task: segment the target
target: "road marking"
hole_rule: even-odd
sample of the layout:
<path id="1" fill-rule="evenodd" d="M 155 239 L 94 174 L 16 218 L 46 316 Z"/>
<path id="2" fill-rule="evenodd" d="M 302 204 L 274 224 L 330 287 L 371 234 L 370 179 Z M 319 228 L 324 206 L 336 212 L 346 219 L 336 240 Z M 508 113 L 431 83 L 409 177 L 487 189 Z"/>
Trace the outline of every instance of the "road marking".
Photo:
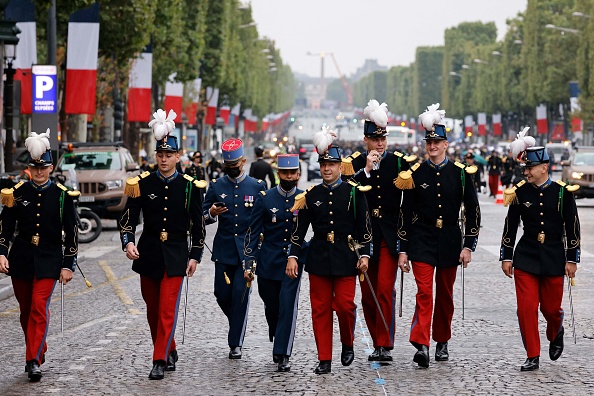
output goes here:
<path id="1" fill-rule="evenodd" d="M 134 305 L 132 300 L 126 293 L 119 283 L 117 279 L 110 266 L 108 266 L 106 261 L 100 260 L 98 263 L 104 271 L 108 280 L 111 284 L 116 294 L 121 301 L 125 305 Z M 139 311 L 136 309 L 128 309 L 129 313 L 134 314 L 139 314 Z"/>
<path id="2" fill-rule="evenodd" d="M 95 343 L 97 344 L 108 344 L 112 342 L 112 340 L 107 339 L 105 340 L 100 340 Z"/>
<path id="3" fill-rule="evenodd" d="M 116 332 L 110 332 L 106 334 L 106 337 L 117 337 L 118 335 L 118 333 Z"/>
<path id="4" fill-rule="evenodd" d="M 99 351 L 105 349 L 102 347 L 92 347 L 94 348 L 89 348 L 89 351 L 95 352 L 93 351 Z"/>
<path id="5" fill-rule="evenodd" d="M 95 259 L 113 251 L 117 249 L 119 247 L 115 246 L 94 246 L 82 252 L 82 256 L 86 258 L 90 258 Z"/>
<path id="6" fill-rule="evenodd" d="M 69 370 L 80 371 L 81 371 L 85 369 L 85 366 L 83 365 L 73 365 L 68 368 Z"/>

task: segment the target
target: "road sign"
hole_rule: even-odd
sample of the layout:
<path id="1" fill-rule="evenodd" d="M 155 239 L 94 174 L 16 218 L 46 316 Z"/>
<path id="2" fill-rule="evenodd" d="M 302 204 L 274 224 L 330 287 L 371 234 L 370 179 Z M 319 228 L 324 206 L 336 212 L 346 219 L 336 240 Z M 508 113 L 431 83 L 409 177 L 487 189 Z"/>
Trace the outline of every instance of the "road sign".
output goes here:
<path id="1" fill-rule="evenodd" d="M 32 67 L 33 83 L 33 93 L 32 97 L 33 103 L 32 109 L 33 113 L 57 113 L 57 67 L 54 65 L 35 65 Z"/>

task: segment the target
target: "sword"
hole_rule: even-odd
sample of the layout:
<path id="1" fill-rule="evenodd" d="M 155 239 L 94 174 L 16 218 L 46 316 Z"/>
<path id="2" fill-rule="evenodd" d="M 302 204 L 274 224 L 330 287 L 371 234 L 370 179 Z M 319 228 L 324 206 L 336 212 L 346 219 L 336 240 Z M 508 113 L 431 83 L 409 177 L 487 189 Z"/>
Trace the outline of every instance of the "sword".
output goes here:
<path id="1" fill-rule="evenodd" d="M 403 296 L 403 290 L 404 276 L 404 272 L 401 268 L 400 270 L 401 276 L 400 288 L 400 292 L 399 311 L 399 317 L 402 317 Z"/>
<path id="2" fill-rule="evenodd" d="M 241 304 L 243 304 L 246 294 L 247 291 L 250 287 L 251 289 L 251 281 L 247 281 L 243 293 L 241 301 Z M 253 262 L 253 264 L 249 270 L 252 281 L 253 280 L 256 269 L 257 263 L 255 262 Z"/>
<path id="3" fill-rule="evenodd" d="M 63 340 L 64 334 L 64 284 L 62 279 L 61 282 L 61 334 Z"/>
<path id="4" fill-rule="evenodd" d="M 182 336 L 182 345 L 184 344 L 185 338 L 186 319 L 187 313 L 187 306 L 188 294 L 189 282 L 189 278 L 186 274 L 186 286 L 184 302 L 184 315 L 183 319 Z"/>
<path id="5" fill-rule="evenodd" d="M 372 296 L 374 300 L 379 313 L 387 332 L 390 333 L 389 327 L 384 316 L 372 284 L 370 278 L 363 273 L 360 275 L 360 279 L 363 278 L 366 280 Z M 353 239 L 350 234 L 347 238 L 349 248 L 356 253 L 359 263 L 361 256 L 359 250 L 362 246 Z"/>
<path id="6" fill-rule="evenodd" d="M 464 277 L 464 264 L 461 265 L 462 281 L 462 318 L 464 321 L 465 317 L 465 304 L 464 299 L 465 301 L 464 284 L 465 286 Z"/>
<path id="7" fill-rule="evenodd" d="M 462 202 L 460 210 L 460 215 L 461 237 L 461 249 L 464 249 L 465 222 L 465 209 L 464 202 Z M 462 290 L 462 319 L 465 320 L 465 290 L 464 267 L 464 263 L 461 263 Z"/>
<path id="8" fill-rule="evenodd" d="M 81 269 L 78 263 L 79 262 L 75 262 L 76 266 L 79 270 L 79 271 L 85 282 L 87 287 L 90 288 L 92 287 L 92 285 L 90 281 L 88 281 Z"/>
<path id="9" fill-rule="evenodd" d="M 573 278 L 568 278 L 568 285 L 569 297 L 571 316 L 571 324 L 573 332 L 574 344 L 578 344 L 577 343 L 575 328 L 575 321 L 573 305 L 572 296 L 572 286 L 574 285 L 574 281 Z"/>

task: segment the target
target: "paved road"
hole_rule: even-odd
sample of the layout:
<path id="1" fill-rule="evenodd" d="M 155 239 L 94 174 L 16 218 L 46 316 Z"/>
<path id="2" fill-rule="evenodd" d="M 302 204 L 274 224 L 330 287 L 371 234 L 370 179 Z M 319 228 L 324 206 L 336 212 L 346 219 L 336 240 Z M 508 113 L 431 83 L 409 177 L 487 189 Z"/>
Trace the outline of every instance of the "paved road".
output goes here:
<path id="1" fill-rule="evenodd" d="M 39 384 L 29 384 L 24 371 L 24 342 L 18 323 L 18 307 L 13 297 L 0 302 L 0 351 L 4 364 L 0 382 L 0 395 L 21 395 L 55 393 L 64 395 L 135 394 L 144 395 L 169 394 L 230 395 L 235 394 L 356 395 L 409 394 L 429 395 L 472 394 L 562 394 L 584 395 L 594 393 L 594 339 L 583 338 L 594 334 L 594 270 L 594 209 L 585 201 L 580 202 L 584 251 L 573 296 L 576 319 L 577 346 L 572 343 L 569 325 L 569 304 L 566 296 L 564 303 L 566 314 L 566 350 L 557 362 L 548 361 L 548 342 L 543 341 L 541 369 L 533 373 L 521 373 L 518 368 L 525 358 L 516 319 L 513 281 L 503 276 L 497 256 L 505 209 L 481 195 L 484 226 L 470 267 L 466 270 L 465 319 L 461 317 L 462 299 L 460 275 L 455 288 L 456 311 L 453 326 L 454 336 L 450 343 L 450 362 L 431 362 L 430 369 L 420 369 L 411 361 L 415 350 L 408 342 L 410 322 L 414 308 L 414 281 L 412 275 L 405 276 L 403 318 L 397 319 L 397 333 L 393 364 L 377 367 L 367 362 L 370 344 L 362 312 L 359 306 L 355 346 L 356 360 L 348 369 L 339 365 L 340 345 L 336 322 L 334 341 L 335 364 L 331 375 L 315 376 L 316 352 L 311 325 L 308 276 L 303 279 L 292 369 L 289 373 L 276 373 L 271 357 L 272 344 L 268 342 L 263 307 L 254 281 L 243 359 L 234 362 L 227 358 L 226 332 L 227 323 L 213 296 L 213 267 L 208 252 L 190 284 L 185 343 L 181 345 L 181 314 L 176 336 L 180 358 L 177 372 L 167 373 L 164 381 L 148 381 L 152 348 L 137 276 L 130 270 L 131 264 L 120 250 L 115 223 L 107 224 L 107 229 L 94 244 L 82 245 L 83 269 L 94 286 L 88 290 L 78 273 L 65 290 L 65 337 L 60 336 L 60 295 L 58 286 L 51 304 L 52 317 L 49 330 L 47 361 L 42 367 L 45 376 Z M 211 246 L 215 230 L 215 225 L 208 227 L 207 245 Z M 544 341 L 544 321 L 541 333 Z"/>

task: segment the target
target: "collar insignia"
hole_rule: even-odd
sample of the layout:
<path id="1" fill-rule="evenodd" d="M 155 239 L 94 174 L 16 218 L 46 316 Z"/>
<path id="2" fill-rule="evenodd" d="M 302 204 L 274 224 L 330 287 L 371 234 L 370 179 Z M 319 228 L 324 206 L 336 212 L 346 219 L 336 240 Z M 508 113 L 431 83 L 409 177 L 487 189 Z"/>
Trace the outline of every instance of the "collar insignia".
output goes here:
<path id="1" fill-rule="evenodd" d="M 314 204 L 319 207 L 322 203 L 323 202 L 318 201 L 317 200 Z"/>
<path id="2" fill-rule="evenodd" d="M 523 204 L 528 208 L 533 204 L 530 202 L 524 202 Z"/>
<path id="3" fill-rule="evenodd" d="M 429 187 L 429 185 L 425 183 L 421 184 L 423 185 L 419 185 L 424 189 L 425 189 Z"/>

